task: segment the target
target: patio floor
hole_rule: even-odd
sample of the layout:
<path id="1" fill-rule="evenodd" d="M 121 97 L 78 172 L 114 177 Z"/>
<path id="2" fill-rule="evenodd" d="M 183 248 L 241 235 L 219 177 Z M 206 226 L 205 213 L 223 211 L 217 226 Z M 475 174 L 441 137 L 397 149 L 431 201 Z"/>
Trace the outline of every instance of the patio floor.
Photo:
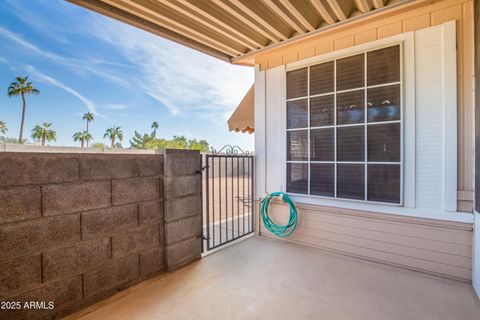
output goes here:
<path id="1" fill-rule="evenodd" d="M 440 319 L 457 320 L 480 319 L 480 303 L 470 285 L 417 272 L 332 254 L 284 242 L 257 237 L 253 237 L 215 253 L 174 273 L 152 279 L 145 283 L 130 289 L 120 297 L 114 297 L 95 306 L 90 312 L 73 318 L 85 320 L 94 319 L 131 319 L 135 320 L 170 319 L 369 319 Z"/>

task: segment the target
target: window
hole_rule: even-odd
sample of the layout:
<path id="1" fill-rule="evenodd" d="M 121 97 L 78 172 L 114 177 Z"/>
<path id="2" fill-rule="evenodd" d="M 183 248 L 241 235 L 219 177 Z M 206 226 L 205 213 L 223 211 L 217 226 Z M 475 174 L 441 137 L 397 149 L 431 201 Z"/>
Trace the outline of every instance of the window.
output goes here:
<path id="1" fill-rule="evenodd" d="M 401 95 L 402 90 L 401 75 L 401 51 L 400 44 L 287 72 L 287 192 L 326 197 L 401 204 L 402 154 Z"/>

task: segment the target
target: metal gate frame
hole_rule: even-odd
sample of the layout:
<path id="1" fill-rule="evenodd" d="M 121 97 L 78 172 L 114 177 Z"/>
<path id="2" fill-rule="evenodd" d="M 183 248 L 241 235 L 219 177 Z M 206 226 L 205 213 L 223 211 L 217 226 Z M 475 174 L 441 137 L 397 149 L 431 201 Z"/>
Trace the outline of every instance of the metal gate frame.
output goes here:
<path id="1" fill-rule="evenodd" d="M 204 212 L 202 216 L 203 235 L 202 248 L 204 253 L 208 252 L 249 235 L 254 232 L 254 156 L 236 146 L 227 145 L 218 152 L 214 151 L 210 154 L 205 154 L 203 167 L 205 182 L 202 186 L 204 193 L 202 208 Z M 229 166 L 231 170 L 230 177 L 228 173 Z M 225 231 L 221 230 L 225 225 Z"/>

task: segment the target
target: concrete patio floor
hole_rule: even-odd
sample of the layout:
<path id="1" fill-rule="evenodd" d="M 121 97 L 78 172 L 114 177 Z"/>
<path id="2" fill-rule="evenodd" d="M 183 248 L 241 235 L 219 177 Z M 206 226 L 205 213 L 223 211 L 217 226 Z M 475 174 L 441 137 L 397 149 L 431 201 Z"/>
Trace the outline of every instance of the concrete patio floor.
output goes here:
<path id="1" fill-rule="evenodd" d="M 69 318 L 87 320 L 94 319 L 137 320 L 168 319 L 366 319 L 440 319 L 457 320 L 480 319 L 480 302 L 475 295 L 471 285 L 399 268 L 332 254 L 293 244 L 257 237 L 253 237 L 210 255 L 199 261 L 172 273 L 152 279 L 122 294 L 83 311 L 83 315 L 77 314 Z"/>

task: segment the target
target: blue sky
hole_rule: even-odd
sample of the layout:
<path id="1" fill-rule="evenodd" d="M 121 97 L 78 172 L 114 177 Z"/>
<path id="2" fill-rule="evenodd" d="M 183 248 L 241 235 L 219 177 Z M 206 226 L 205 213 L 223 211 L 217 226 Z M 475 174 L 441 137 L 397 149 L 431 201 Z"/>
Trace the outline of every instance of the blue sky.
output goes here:
<path id="1" fill-rule="evenodd" d="M 106 128 L 116 125 L 121 126 L 124 132 L 124 146 L 129 147 L 128 141 L 133 135 L 134 131 L 149 132 L 152 121 L 158 121 L 160 125 L 158 135 L 167 138 L 177 135 L 208 140 L 217 149 L 225 144 L 234 144 L 253 151 L 253 135 L 228 132 L 226 121 L 253 82 L 253 68 L 232 65 L 114 20 L 60 0 L 2 0 L 0 4 L 0 90 L 5 91 L 0 96 L 0 120 L 6 121 L 9 128 L 9 136 L 18 137 L 21 112 L 21 99 L 7 97 L 7 88 L 17 75 L 28 75 L 41 92 L 39 96 L 28 97 L 25 129 L 24 134 L 29 137 L 32 127 L 44 121 L 52 122 L 58 136 L 57 142 L 51 145 L 75 145 L 72 139 L 73 132 L 84 130 L 83 114 L 90 110 L 97 115 L 91 129 L 95 142 L 107 142 L 102 138 Z"/>

